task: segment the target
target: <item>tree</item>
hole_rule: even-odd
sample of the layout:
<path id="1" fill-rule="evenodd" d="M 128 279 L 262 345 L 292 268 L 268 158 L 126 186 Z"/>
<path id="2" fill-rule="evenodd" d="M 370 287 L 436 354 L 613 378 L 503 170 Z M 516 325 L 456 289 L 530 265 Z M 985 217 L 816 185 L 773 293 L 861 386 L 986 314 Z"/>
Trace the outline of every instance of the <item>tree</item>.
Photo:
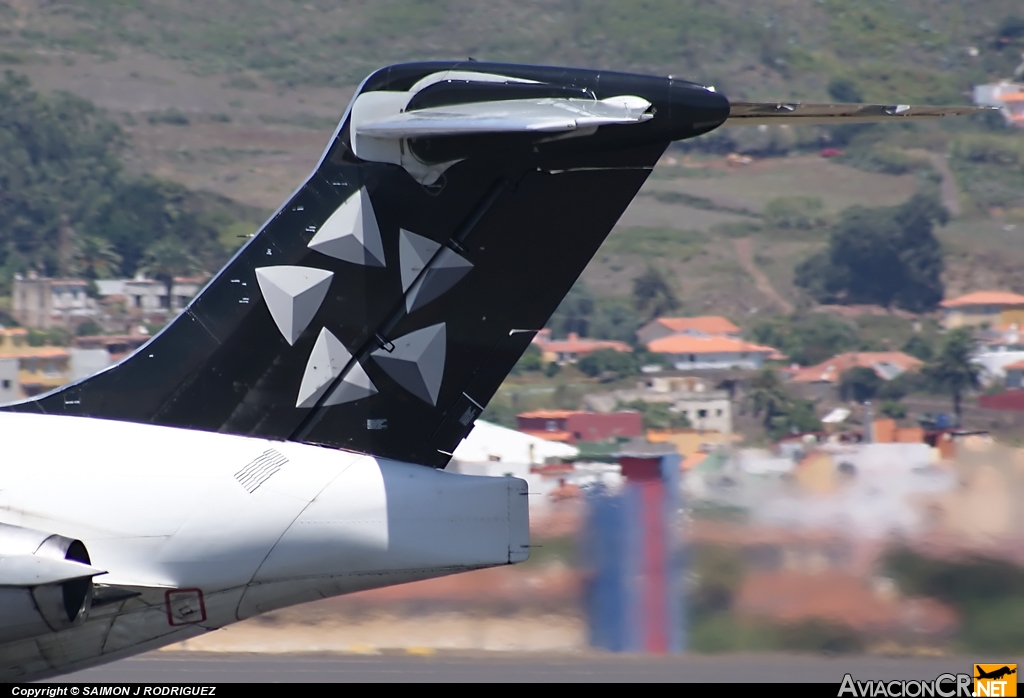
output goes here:
<path id="1" fill-rule="evenodd" d="M 853 207 L 843 212 L 831 231 L 828 248 L 808 258 L 796 268 L 794 282 L 821 303 L 865 303 L 899 307 L 915 312 L 931 311 L 943 297 L 944 289 L 941 278 L 944 267 L 941 246 L 933 231 L 933 222 L 946 223 L 949 214 L 934 195 L 917 194 L 900 206 L 877 208 Z"/>
<path id="2" fill-rule="evenodd" d="M 644 429 L 678 429 L 691 428 L 692 424 L 685 415 L 672 411 L 666 402 L 650 402 L 638 399 L 627 403 L 618 403 L 617 410 L 628 409 L 641 412 Z"/>
<path id="3" fill-rule="evenodd" d="M 777 373 L 770 369 L 763 369 L 752 381 L 747 397 L 748 402 L 754 416 L 764 416 L 763 422 L 766 428 L 769 428 L 773 418 L 784 413 L 791 401 L 791 397 L 783 385 Z"/>
<path id="4" fill-rule="evenodd" d="M 112 278 L 120 271 L 121 258 L 108 241 L 97 236 L 89 236 L 76 239 L 75 247 L 72 257 L 71 272 L 83 278 L 89 280 Z"/>
<path id="5" fill-rule="evenodd" d="M 837 77 L 830 80 L 827 88 L 830 96 L 838 102 L 847 103 L 862 103 L 864 99 L 862 94 L 853 81 L 847 78 L 841 78 Z"/>
<path id="6" fill-rule="evenodd" d="M 562 337 L 574 332 L 583 337 L 589 336 L 590 319 L 594 312 L 595 302 L 593 295 L 582 282 L 577 282 L 558 306 L 549 321 L 549 325 L 556 337 Z"/>
<path id="7" fill-rule="evenodd" d="M 898 402 L 886 400 L 888 401 L 883 401 L 880 407 L 880 412 L 886 416 L 895 419 L 901 419 L 906 417 L 907 411 L 905 406 Z"/>
<path id="8" fill-rule="evenodd" d="M 633 285 L 633 292 L 634 308 L 642 314 L 647 321 L 667 314 L 680 307 L 680 302 L 663 274 L 653 267 L 648 267 L 645 273 L 635 279 Z"/>
<path id="9" fill-rule="evenodd" d="M 751 337 L 754 342 L 779 349 L 793 361 L 802 365 L 813 365 L 845 351 L 856 349 L 859 343 L 856 331 L 847 323 L 830 315 L 816 313 L 805 316 L 794 315 L 789 317 L 760 322 L 751 329 Z"/>
<path id="10" fill-rule="evenodd" d="M 597 377 L 608 372 L 616 374 L 619 379 L 638 373 L 635 357 L 630 352 L 620 352 L 613 349 L 599 349 L 588 354 L 577 361 L 576 365 L 579 370 L 590 377 Z"/>
<path id="11" fill-rule="evenodd" d="M 814 411 L 814 406 L 811 401 L 800 399 L 791 399 L 783 413 L 775 415 L 770 421 L 768 428 L 769 435 L 776 440 L 787 434 L 814 432 L 820 431 L 822 426 Z"/>
<path id="12" fill-rule="evenodd" d="M 959 328 L 949 333 L 935 357 L 923 367 L 922 373 L 951 396 L 957 424 L 961 424 L 962 410 L 961 403 L 964 392 L 980 388 L 981 367 L 972 361 L 976 348 L 976 343 L 970 328 Z"/>
<path id="13" fill-rule="evenodd" d="M 772 438 L 778 438 L 786 434 L 819 431 L 822 425 L 815 414 L 813 403 L 807 400 L 798 399 L 791 395 L 779 378 L 777 373 L 770 369 L 764 369 L 752 380 L 747 400 L 754 416 L 763 416 L 763 425 Z"/>
<path id="14" fill-rule="evenodd" d="M 512 375 L 518 375 L 524 371 L 539 371 L 543 368 L 542 361 L 542 353 L 539 347 L 534 344 L 529 345 L 511 371 Z"/>
<path id="15" fill-rule="evenodd" d="M 840 392 L 844 399 L 854 401 L 858 403 L 863 403 L 874 398 L 883 384 L 883 380 L 871 368 L 858 366 L 845 371 L 840 378 Z"/>
<path id="16" fill-rule="evenodd" d="M 909 338 L 902 348 L 902 351 L 923 361 L 927 361 L 932 358 L 934 351 L 932 344 L 919 335 L 915 334 Z"/>
<path id="17" fill-rule="evenodd" d="M 150 277 L 163 282 L 166 288 L 169 308 L 171 302 L 174 278 L 180 276 L 185 276 L 195 273 L 199 270 L 199 263 L 180 242 L 169 238 L 165 238 L 154 244 L 148 249 L 144 258 L 144 270 Z"/>

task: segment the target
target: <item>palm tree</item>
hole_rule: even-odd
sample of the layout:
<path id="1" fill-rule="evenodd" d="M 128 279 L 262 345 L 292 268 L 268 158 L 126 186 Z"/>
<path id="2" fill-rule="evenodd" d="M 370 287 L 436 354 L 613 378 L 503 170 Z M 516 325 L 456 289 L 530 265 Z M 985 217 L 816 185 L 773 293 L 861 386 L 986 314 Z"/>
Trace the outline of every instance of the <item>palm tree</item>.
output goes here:
<path id="1" fill-rule="evenodd" d="M 952 396 L 953 408 L 958 427 L 961 423 L 962 408 L 961 404 L 963 393 L 980 387 L 981 367 L 972 361 L 977 345 L 970 328 L 958 328 L 950 333 L 934 358 L 922 368 L 923 374 Z"/>
<path id="2" fill-rule="evenodd" d="M 200 268 L 199 262 L 191 255 L 180 241 L 170 238 L 163 238 L 149 247 L 144 256 L 142 271 L 152 278 L 164 282 L 167 292 L 168 308 L 172 307 L 172 294 L 174 278 L 180 276 L 185 276 L 198 272 Z"/>
<path id="3" fill-rule="evenodd" d="M 110 278 L 119 273 L 122 259 L 107 240 L 94 236 L 76 239 L 72 259 L 71 269 L 73 273 L 91 281 L 103 278 Z"/>
<path id="4" fill-rule="evenodd" d="M 776 372 L 771 369 L 765 368 L 751 382 L 751 386 L 746 398 L 755 417 L 764 414 L 764 424 L 767 430 L 771 428 L 773 418 L 785 414 L 792 403 L 792 399 Z"/>

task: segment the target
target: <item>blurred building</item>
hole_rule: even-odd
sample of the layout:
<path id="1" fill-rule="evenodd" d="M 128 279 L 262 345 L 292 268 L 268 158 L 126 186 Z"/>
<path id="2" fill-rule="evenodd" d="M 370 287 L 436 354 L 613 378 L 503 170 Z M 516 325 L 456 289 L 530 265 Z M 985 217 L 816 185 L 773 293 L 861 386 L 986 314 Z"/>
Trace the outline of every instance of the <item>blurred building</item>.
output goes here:
<path id="1" fill-rule="evenodd" d="M 169 296 L 165 282 L 138 276 L 133 279 L 123 281 L 119 294 L 125 297 L 129 311 L 140 311 L 144 313 L 177 313 L 184 309 L 192 298 L 198 293 L 205 281 L 203 277 L 175 277 Z"/>
<path id="2" fill-rule="evenodd" d="M 71 328 L 78 322 L 83 322 L 95 316 L 97 312 L 96 300 L 89 296 L 87 282 L 79 279 L 54 279 L 41 277 L 35 272 L 30 272 L 26 278 L 20 274 L 15 274 L 12 292 L 12 314 L 19 323 L 25 327 L 36 329 L 49 329 L 54 327 Z"/>
<path id="3" fill-rule="evenodd" d="M 580 338 L 576 332 L 569 333 L 565 340 L 557 340 L 551 339 L 551 329 L 545 329 L 537 333 L 533 341 L 542 351 L 542 362 L 549 363 L 553 362 L 560 365 L 573 364 L 583 357 L 597 350 L 607 349 L 619 352 L 632 352 L 632 348 L 626 343 L 617 341 Z"/>
<path id="4" fill-rule="evenodd" d="M 548 440 L 574 444 L 580 441 L 602 441 L 641 436 L 643 434 L 642 415 L 635 411 L 604 413 L 585 412 L 576 410 L 538 410 L 517 414 L 517 427 L 520 432 Z"/>
<path id="5" fill-rule="evenodd" d="M 652 403 L 666 403 L 671 412 L 686 417 L 692 427 L 698 430 L 731 433 L 733 429 L 731 400 L 729 391 L 712 389 L 706 381 L 692 376 L 651 376 L 640 381 L 635 389 L 614 391 L 584 396 L 584 405 L 597 411 L 610 411 L 620 403 L 630 403 L 637 400 Z"/>
<path id="6" fill-rule="evenodd" d="M 740 369 L 755 370 L 761 368 L 767 360 L 784 359 L 783 355 L 776 349 L 751 343 L 734 337 L 722 336 L 698 336 L 687 334 L 676 334 L 649 342 L 646 347 L 650 352 L 663 355 L 667 362 L 679 370 L 717 370 Z"/>
<path id="7" fill-rule="evenodd" d="M 150 335 L 138 334 L 131 335 L 100 335 L 76 337 L 72 343 L 72 347 L 83 350 L 101 350 L 107 354 L 109 362 L 115 362 L 123 358 L 136 350 L 151 339 Z"/>
<path id="8" fill-rule="evenodd" d="M 1024 321 L 1024 296 L 1015 293 L 1003 291 L 977 291 L 956 298 L 944 300 L 940 303 L 943 313 L 943 326 L 950 329 L 966 326 L 975 327 L 997 327 L 1014 325 L 1021 326 Z"/>
<path id="9" fill-rule="evenodd" d="M 636 334 L 639 342 L 644 345 L 656 340 L 679 334 L 707 337 L 712 336 L 722 336 L 739 337 L 740 329 L 728 319 L 718 316 L 702 316 L 698 317 L 671 317 L 657 318 L 637 330 Z"/>
<path id="10" fill-rule="evenodd" d="M 804 387 L 805 391 L 816 397 L 828 396 L 834 398 L 840 398 L 837 392 L 841 384 L 842 374 L 854 368 L 869 368 L 882 380 L 891 380 L 905 372 L 919 369 L 924 364 L 920 359 L 898 351 L 888 352 L 849 352 L 840 354 L 814 366 L 787 370 L 791 383 Z"/>
<path id="11" fill-rule="evenodd" d="M 974 86 L 974 103 L 979 106 L 998 107 L 1008 124 L 1024 127 L 1024 84 L 1006 81 L 997 83 L 985 84 Z"/>
<path id="12" fill-rule="evenodd" d="M 0 332 L 0 359 L 10 359 L 16 361 L 18 366 L 17 381 L 21 395 L 28 397 L 40 394 L 65 384 L 70 380 L 70 353 L 65 347 L 42 346 L 34 347 L 28 343 L 28 331 L 23 328 L 2 328 Z"/>

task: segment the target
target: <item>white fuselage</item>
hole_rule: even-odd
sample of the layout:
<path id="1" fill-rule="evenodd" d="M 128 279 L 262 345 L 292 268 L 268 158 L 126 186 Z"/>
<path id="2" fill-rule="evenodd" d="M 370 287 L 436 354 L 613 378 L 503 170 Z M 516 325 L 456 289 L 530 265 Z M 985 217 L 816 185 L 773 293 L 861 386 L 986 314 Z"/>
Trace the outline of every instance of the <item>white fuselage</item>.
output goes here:
<path id="1" fill-rule="evenodd" d="M 0 521 L 82 540 L 94 566 L 107 573 L 96 577 L 96 603 L 80 626 L 0 646 L 0 680 L 28 679 L 73 670 L 169 644 L 273 609 L 348 592 L 525 560 L 529 553 L 526 483 L 519 479 L 466 476 L 314 446 L 147 425 L 61 416 L 0 413 L 4 450 L 0 473 Z"/>

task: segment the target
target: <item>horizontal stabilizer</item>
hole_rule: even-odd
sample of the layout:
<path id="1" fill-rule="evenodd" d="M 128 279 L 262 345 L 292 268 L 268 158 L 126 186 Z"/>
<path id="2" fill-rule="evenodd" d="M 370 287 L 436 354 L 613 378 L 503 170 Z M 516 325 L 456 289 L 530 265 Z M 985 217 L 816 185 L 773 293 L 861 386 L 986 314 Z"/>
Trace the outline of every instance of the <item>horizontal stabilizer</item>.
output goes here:
<path id="1" fill-rule="evenodd" d="M 106 572 L 83 563 L 71 560 L 32 555 L 11 555 L 0 557 L 0 586 L 31 587 L 46 584 L 51 584 L 106 574 Z"/>
<path id="2" fill-rule="evenodd" d="M 376 138 L 415 138 L 493 133 L 563 132 L 582 128 L 608 125 L 638 123 L 650 119 L 653 115 L 647 112 L 651 102 L 635 96 L 623 96 L 599 100 L 569 99 L 531 99 L 479 102 L 410 111 L 381 119 L 360 123 L 357 129 L 358 135 Z"/>
<path id="3" fill-rule="evenodd" d="M 987 107 L 955 106 L 925 106 L 857 104 L 812 104 L 765 102 L 730 102 L 730 116 L 723 126 L 750 126 L 755 125 L 863 123 L 908 120 L 922 120 L 967 115 L 992 110 Z"/>

